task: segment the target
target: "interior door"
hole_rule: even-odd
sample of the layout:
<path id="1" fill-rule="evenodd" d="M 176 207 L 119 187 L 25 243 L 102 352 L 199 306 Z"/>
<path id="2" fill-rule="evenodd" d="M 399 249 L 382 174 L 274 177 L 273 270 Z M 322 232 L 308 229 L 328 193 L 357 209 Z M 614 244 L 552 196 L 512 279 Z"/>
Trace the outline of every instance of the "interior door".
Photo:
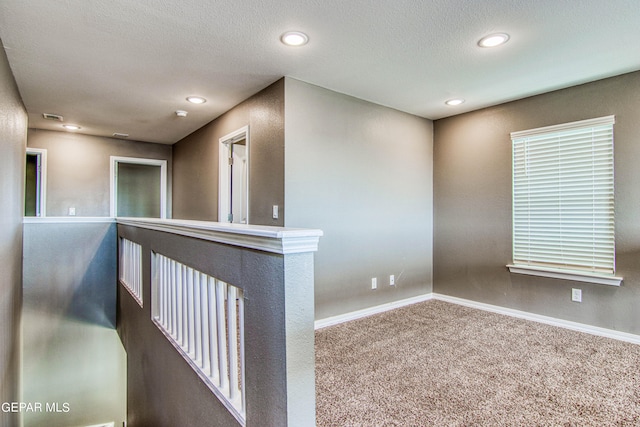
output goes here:
<path id="1" fill-rule="evenodd" d="M 230 191 L 231 198 L 230 202 L 231 222 L 244 224 L 248 223 L 248 195 L 247 193 L 248 189 L 247 180 L 248 176 L 247 161 L 247 153 L 246 138 L 239 141 L 231 143 L 230 152 L 231 152 Z"/>
<path id="2" fill-rule="evenodd" d="M 249 127 L 245 126 L 219 139 L 219 168 L 218 207 L 218 221 L 223 222 L 241 224 L 249 224 L 249 182 L 250 148 Z"/>

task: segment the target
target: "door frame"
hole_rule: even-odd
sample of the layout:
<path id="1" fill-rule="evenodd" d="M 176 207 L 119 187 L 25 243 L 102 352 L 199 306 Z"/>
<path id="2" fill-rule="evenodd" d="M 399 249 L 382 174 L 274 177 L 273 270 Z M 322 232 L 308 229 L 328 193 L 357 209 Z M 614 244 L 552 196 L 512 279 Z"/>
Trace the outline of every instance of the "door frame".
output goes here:
<path id="1" fill-rule="evenodd" d="M 230 196 L 231 188 L 230 178 L 231 166 L 228 161 L 230 152 L 228 144 L 245 139 L 246 141 L 247 175 L 246 184 L 246 199 L 245 201 L 247 208 L 246 224 L 250 224 L 249 211 L 249 194 L 250 188 L 249 184 L 250 168 L 250 139 L 249 126 L 247 125 L 220 138 L 218 143 L 219 149 L 218 153 L 219 157 L 218 190 L 218 222 L 229 223 L 227 210 L 231 200 Z"/>
<path id="2" fill-rule="evenodd" d="M 38 168 L 36 174 L 36 190 L 37 194 L 36 199 L 36 217 L 46 217 L 46 203 L 47 181 L 47 150 L 38 148 L 26 147 L 25 162 L 27 155 L 35 155 L 38 159 Z"/>
<path id="3" fill-rule="evenodd" d="M 117 165 L 121 163 L 156 166 L 160 166 L 161 181 L 160 184 L 160 219 L 167 219 L 167 160 L 140 158 L 114 156 L 110 156 L 110 216 L 115 218 L 117 213 Z"/>

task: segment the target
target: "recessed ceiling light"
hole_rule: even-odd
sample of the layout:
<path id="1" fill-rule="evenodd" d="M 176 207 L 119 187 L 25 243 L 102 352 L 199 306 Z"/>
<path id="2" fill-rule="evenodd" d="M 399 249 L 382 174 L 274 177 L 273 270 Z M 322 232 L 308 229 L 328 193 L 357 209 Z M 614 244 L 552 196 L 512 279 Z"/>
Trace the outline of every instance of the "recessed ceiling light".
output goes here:
<path id="1" fill-rule="evenodd" d="M 77 125 L 69 124 L 64 124 L 66 125 L 62 125 L 65 129 L 70 130 L 77 130 L 81 129 L 81 127 Z"/>
<path id="2" fill-rule="evenodd" d="M 130 134 L 122 133 L 115 132 L 117 133 L 113 133 L 113 137 L 118 138 L 128 138 Z"/>
<path id="3" fill-rule="evenodd" d="M 505 33 L 496 33 L 494 34 L 488 35 L 484 37 L 478 41 L 478 46 L 487 48 L 491 47 L 495 47 L 501 45 L 505 43 L 509 40 L 510 36 Z"/>
<path id="4" fill-rule="evenodd" d="M 461 104 L 465 102 L 465 100 L 460 98 L 455 98 L 457 99 L 451 99 L 446 101 L 445 104 L 449 105 L 450 106 L 456 106 Z"/>
<path id="5" fill-rule="evenodd" d="M 304 33 L 297 31 L 289 31 L 281 35 L 280 39 L 282 43 L 288 46 L 301 46 L 307 44 L 310 38 Z"/>
<path id="6" fill-rule="evenodd" d="M 187 101 L 196 104 L 202 104 L 206 102 L 206 99 L 202 97 L 198 96 L 190 96 L 186 98 Z"/>
<path id="7" fill-rule="evenodd" d="M 188 111 L 180 110 L 176 110 L 175 113 L 177 117 L 186 117 L 188 113 L 186 112 Z"/>

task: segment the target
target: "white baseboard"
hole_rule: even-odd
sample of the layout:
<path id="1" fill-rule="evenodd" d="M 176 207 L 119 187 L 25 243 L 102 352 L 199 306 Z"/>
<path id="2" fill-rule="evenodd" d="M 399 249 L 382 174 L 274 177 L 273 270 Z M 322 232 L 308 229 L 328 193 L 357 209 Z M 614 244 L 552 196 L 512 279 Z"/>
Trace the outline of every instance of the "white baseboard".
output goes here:
<path id="1" fill-rule="evenodd" d="M 636 344 L 640 344 L 640 335 L 637 335 L 575 322 L 532 313 L 474 301 L 456 297 L 441 294 L 433 293 L 432 298 L 438 300 L 505 315 L 555 326 L 577 331 L 619 340 Z"/>
<path id="2" fill-rule="evenodd" d="M 432 293 L 422 295 L 380 305 L 347 313 L 322 319 L 317 320 L 313 323 L 316 330 L 365 317 L 381 313 L 398 308 L 432 299 Z"/>
<path id="3" fill-rule="evenodd" d="M 381 313 L 398 308 L 417 303 L 434 299 L 469 307 L 537 322 L 568 329 L 623 341 L 635 344 L 640 344 L 640 335 L 637 335 L 589 325 L 555 318 L 514 309 L 483 303 L 461 298 L 435 293 L 431 293 L 422 295 L 376 306 L 318 320 L 313 323 L 316 330 L 365 317 Z"/>

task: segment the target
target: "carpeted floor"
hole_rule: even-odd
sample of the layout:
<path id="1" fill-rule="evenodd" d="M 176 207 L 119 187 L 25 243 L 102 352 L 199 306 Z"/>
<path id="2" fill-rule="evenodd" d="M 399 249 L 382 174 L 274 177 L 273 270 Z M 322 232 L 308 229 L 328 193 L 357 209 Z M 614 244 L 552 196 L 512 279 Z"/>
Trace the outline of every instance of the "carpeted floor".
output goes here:
<path id="1" fill-rule="evenodd" d="M 640 426 L 640 346 L 433 300 L 316 331 L 316 377 L 317 425 L 321 427 L 364 426 Z"/>

